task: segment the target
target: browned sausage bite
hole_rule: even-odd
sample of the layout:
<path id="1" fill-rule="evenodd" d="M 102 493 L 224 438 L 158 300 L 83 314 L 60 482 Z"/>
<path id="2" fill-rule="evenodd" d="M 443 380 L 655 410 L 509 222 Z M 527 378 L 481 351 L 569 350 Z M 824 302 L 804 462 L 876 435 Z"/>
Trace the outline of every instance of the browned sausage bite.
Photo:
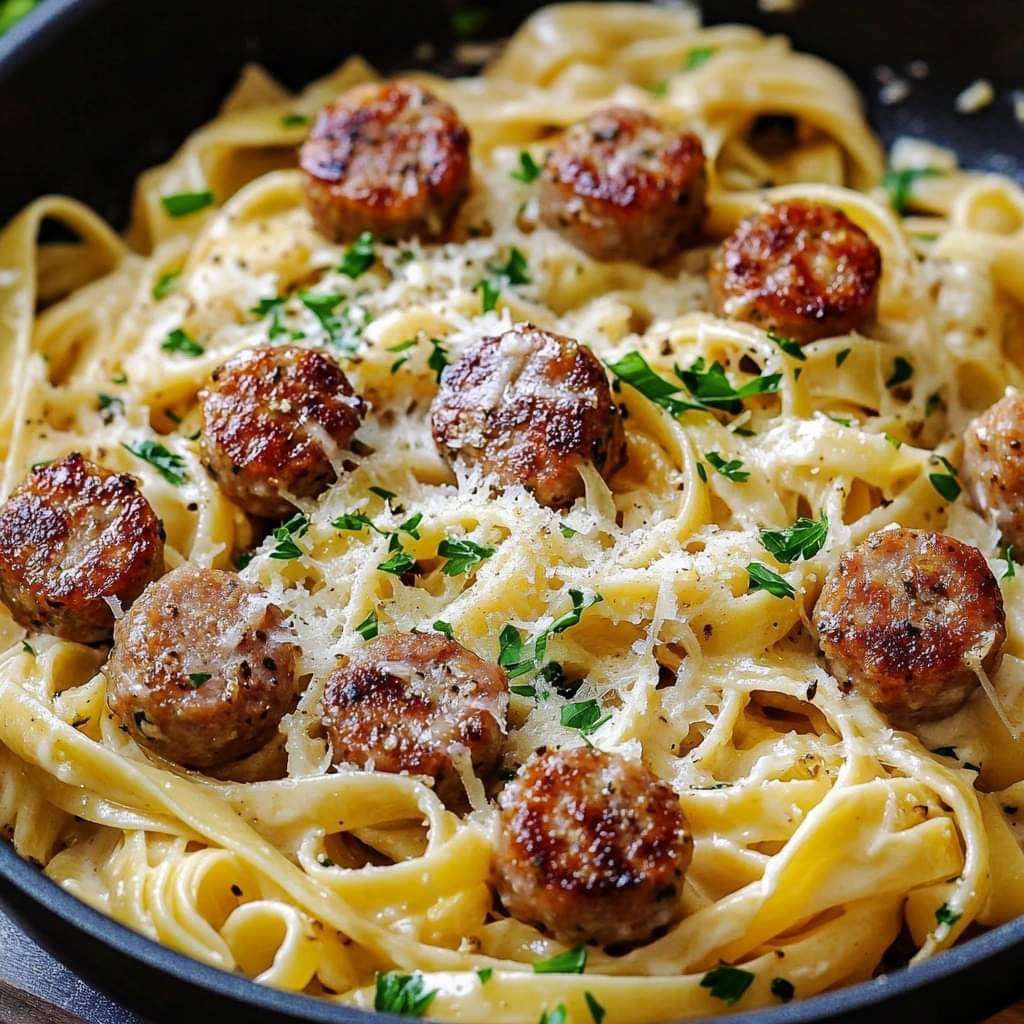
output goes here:
<path id="1" fill-rule="evenodd" d="M 1014 545 L 1019 553 L 1024 554 L 1024 394 L 1008 394 L 971 423 L 965 435 L 964 455 L 961 470 L 970 500 L 977 511 L 991 520 L 1006 542 Z"/>
<path id="2" fill-rule="evenodd" d="M 980 684 L 974 666 L 980 664 L 988 674 L 997 669 L 1006 635 L 1004 610 L 1000 589 L 981 552 L 950 537 L 926 531 L 887 528 L 843 555 L 837 568 L 828 575 L 813 615 L 820 645 L 836 678 L 860 691 L 899 727 L 947 716 L 962 706 Z"/>
<path id="3" fill-rule="evenodd" d="M 320 114 L 300 153 L 306 199 L 320 233 L 337 242 L 354 239 L 367 230 L 388 241 L 418 236 L 436 237 L 442 234 L 468 190 L 470 174 L 469 133 L 453 108 L 413 81 L 397 80 L 357 86 L 346 92 Z"/>
<path id="4" fill-rule="evenodd" d="M 83 643 L 109 640 L 114 623 L 114 610 L 128 606 L 164 569 L 164 529 L 133 476 L 112 473 L 73 452 L 55 463 L 35 468 L 0 509 L 0 595 L 16 620 L 24 626 Z"/>
<path id="5" fill-rule="evenodd" d="M 603 944 L 645 941 L 655 930 L 678 919 L 683 878 L 691 860 L 693 844 L 676 793 L 641 763 L 587 746 L 534 755 L 500 795 L 501 823 L 494 859 L 495 884 L 506 910 L 517 919 L 541 925 L 564 942 L 592 941 Z"/>
<path id="6" fill-rule="evenodd" d="M 638 108 L 614 107 L 599 111 L 568 128 L 546 160 L 540 192 L 541 219 L 595 259 L 657 263 L 698 238 L 706 215 L 706 172 L 702 146 L 696 135 L 671 128 Z"/>
<path id="7" fill-rule="evenodd" d="M 715 311 L 729 318 L 751 322 L 802 343 L 846 333 L 864 325 L 874 317 L 881 273 L 881 253 L 865 232 L 838 209 L 822 204 L 803 201 L 786 201 L 745 219 L 723 244 L 712 261 L 710 276 Z"/>
<path id="8" fill-rule="evenodd" d="M 625 461 L 624 431 L 620 415 L 613 401 L 604 368 L 590 349 L 571 339 L 521 323 L 501 336 L 484 338 L 469 348 L 458 362 L 446 368 L 431 413 L 432 436 L 447 461 L 494 476 L 504 485 L 520 484 L 530 490 L 540 503 L 554 508 L 568 505 L 585 492 L 578 468 L 589 461 L 608 479 Z"/>
<path id="9" fill-rule="evenodd" d="M 213 373 L 210 385 L 200 393 L 202 412 L 202 450 L 206 464 L 226 495 L 255 517 L 282 518 L 294 510 L 293 498 L 314 497 L 335 481 L 337 453 L 347 447 L 365 412 L 365 405 L 335 361 L 325 352 L 281 344 L 242 351 Z"/>
<path id="10" fill-rule="evenodd" d="M 113 648 L 105 669 L 109 707 L 140 744 L 183 766 L 203 768 L 217 766 L 251 754 L 272 738 L 284 714 L 292 708 L 297 696 L 296 661 L 299 651 L 293 631 L 284 624 L 284 614 L 261 587 L 231 573 L 185 564 L 150 586 L 115 627 Z"/>
<path id="11" fill-rule="evenodd" d="M 457 762 L 465 757 L 479 776 L 486 776 L 496 765 L 500 756 L 508 698 L 508 686 L 504 671 L 441 634 L 394 633 L 379 638 L 347 659 L 328 679 L 322 703 L 322 716 L 335 764 L 350 763 L 369 770 L 429 776 L 435 780 L 435 790 L 447 803 L 462 803 L 465 797 Z"/>

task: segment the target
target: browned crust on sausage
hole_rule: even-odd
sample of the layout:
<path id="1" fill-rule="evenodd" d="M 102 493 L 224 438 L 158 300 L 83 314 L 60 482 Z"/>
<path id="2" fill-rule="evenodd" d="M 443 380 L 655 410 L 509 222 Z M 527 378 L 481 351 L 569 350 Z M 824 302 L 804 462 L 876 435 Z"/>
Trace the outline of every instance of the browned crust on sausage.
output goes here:
<path id="1" fill-rule="evenodd" d="M 344 661 L 328 680 L 322 702 L 322 720 L 331 744 L 333 763 L 347 763 L 378 771 L 433 777 L 436 791 L 447 803 L 460 803 L 464 796 L 456 761 L 466 754 L 478 775 L 487 776 L 496 766 L 501 752 L 508 688 L 504 670 L 483 660 L 458 643 L 439 634 L 394 633 L 379 638 Z"/>
<path id="2" fill-rule="evenodd" d="M 80 453 L 71 453 L 58 461 L 34 469 L 0 509 L 0 595 L 18 622 L 30 629 L 49 632 L 66 639 L 87 643 L 109 640 L 114 623 L 113 611 L 104 598 L 110 598 L 126 607 L 163 571 L 164 531 L 161 523 L 132 475 L 115 474 L 86 460 Z"/>
<path id="3" fill-rule="evenodd" d="M 226 495 L 252 515 L 270 518 L 286 517 L 295 507 L 288 496 L 315 497 L 336 479 L 335 469 L 322 443 L 325 434 L 338 449 L 345 449 L 361 422 L 366 407 L 336 362 L 325 352 L 293 346 L 267 346 L 243 351 L 213 373 L 210 385 L 200 393 L 202 416 L 202 450 L 206 464 Z"/>
<path id="4" fill-rule="evenodd" d="M 692 840 L 676 793 L 640 763 L 589 747 L 535 754 L 500 796 L 501 826 L 494 861 L 494 881 L 506 909 L 519 920 L 539 924 L 566 942 L 585 940 L 603 944 L 642 941 L 678 916 L 682 882 L 692 856 Z"/>
<path id="5" fill-rule="evenodd" d="M 712 261 L 710 279 L 715 310 L 721 315 L 754 323 L 803 343 L 856 330 L 874 317 L 881 274 L 881 253 L 865 232 L 840 210 L 826 205 L 804 201 L 781 202 L 743 221 L 721 247 Z"/>
<path id="6" fill-rule="evenodd" d="M 454 109 L 414 82 L 400 79 L 380 84 L 364 84 L 351 89 L 322 111 L 300 153 L 306 200 L 318 228 L 327 237 L 338 242 L 354 239 L 365 230 L 387 241 L 417 236 L 432 238 L 441 235 L 468 191 L 470 175 L 469 133 Z"/>
<path id="7" fill-rule="evenodd" d="M 613 401 L 604 368 L 590 349 L 572 339 L 523 324 L 500 336 L 484 338 L 469 348 L 459 361 L 446 369 L 430 415 L 433 437 L 445 459 L 496 477 L 504 485 L 520 484 L 533 492 L 540 504 L 563 508 L 585 493 L 578 466 L 590 461 L 607 480 L 625 463 L 625 437 L 621 417 Z M 505 379 L 504 387 L 496 389 L 494 383 Z"/>
<path id="8" fill-rule="evenodd" d="M 231 573 L 184 564 L 150 586 L 115 628 L 113 648 L 105 669 L 108 706 L 139 744 L 178 764 L 207 769 L 254 753 L 273 737 L 284 714 L 293 708 L 297 694 L 296 663 L 299 652 L 292 629 L 284 625 L 284 613 L 260 587 Z"/>
<path id="9" fill-rule="evenodd" d="M 705 159 L 698 136 L 671 128 L 643 111 L 627 107 L 612 107 L 595 113 L 567 129 L 546 160 L 540 191 L 541 220 L 598 260 L 630 260 L 646 263 L 658 263 L 698 238 L 707 212 Z"/>
<path id="10" fill-rule="evenodd" d="M 880 531 L 843 555 L 838 567 L 829 574 L 813 615 L 820 645 L 836 678 L 857 688 L 898 725 L 943 717 L 958 709 L 979 685 L 970 663 L 976 656 L 989 674 L 997 669 L 1006 635 L 1004 609 L 1000 589 L 981 552 L 948 536 L 924 531 L 897 529 Z"/>
<path id="11" fill-rule="evenodd" d="M 964 453 L 961 472 L 967 494 L 974 508 L 989 519 L 1001 533 L 1004 541 L 1015 546 L 1019 554 L 1024 554 L 1024 395 L 1013 393 L 1005 396 L 972 422 L 965 434 Z"/>

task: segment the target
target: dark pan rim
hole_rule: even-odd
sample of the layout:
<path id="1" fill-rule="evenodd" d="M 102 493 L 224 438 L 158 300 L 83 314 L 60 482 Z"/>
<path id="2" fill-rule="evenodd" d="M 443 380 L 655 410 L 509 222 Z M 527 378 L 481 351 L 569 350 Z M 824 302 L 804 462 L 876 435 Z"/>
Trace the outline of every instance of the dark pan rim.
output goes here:
<path id="1" fill-rule="evenodd" d="M 89 906 L 43 874 L 39 868 L 19 856 L 8 841 L 0 841 L 0 878 L 49 913 L 132 961 L 136 960 L 186 984 L 270 1013 L 283 1013 L 312 1024 L 402 1024 L 407 1018 L 340 1005 L 264 986 L 242 976 L 212 967 L 152 940 Z M 977 966 L 1024 943 L 1024 915 L 946 951 L 929 961 L 867 981 L 781 1006 L 719 1016 L 713 1019 L 726 1024 L 755 1021 L 759 1024 L 808 1024 L 868 1008 L 899 996 L 904 997 Z M 55 35 L 105 0 L 49 0 L 20 20 L 0 40 L 0 81 L 49 44 Z"/>

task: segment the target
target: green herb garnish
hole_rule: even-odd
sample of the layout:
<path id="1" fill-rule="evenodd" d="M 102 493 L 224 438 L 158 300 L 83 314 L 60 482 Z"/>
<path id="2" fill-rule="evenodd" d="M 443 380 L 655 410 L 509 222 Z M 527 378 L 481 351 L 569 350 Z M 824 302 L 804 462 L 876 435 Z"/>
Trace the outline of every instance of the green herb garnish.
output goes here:
<path id="1" fill-rule="evenodd" d="M 555 955 L 545 960 L 534 962 L 533 967 L 534 973 L 543 974 L 547 973 L 578 974 L 584 973 L 587 957 L 586 947 L 580 943 L 571 949 Z"/>
<path id="2" fill-rule="evenodd" d="M 440 382 L 443 371 L 449 363 L 447 351 L 440 340 L 432 337 L 430 340 L 432 350 L 428 358 L 428 367 L 435 372 L 435 376 L 436 382 Z"/>
<path id="3" fill-rule="evenodd" d="M 491 274 L 478 282 L 474 289 L 481 292 L 483 313 L 494 310 L 502 290 L 510 285 L 526 284 L 530 282 L 528 263 L 526 257 L 520 249 L 514 246 L 510 250 L 505 263 L 500 265 L 488 264 L 487 269 Z"/>
<path id="4" fill-rule="evenodd" d="M 268 339 L 273 340 L 288 333 L 281 320 L 285 299 L 281 297 L 271 297 L 260 300 L 258 304 L 249 311 L 260 318 L 270 315 L 271 323 L 268 333 Z"/>
<path id="5" fill-rule="evenodd" d="M 939 925 L 952 926 L 962 917 L 962 913 L 951 910 L 947 903 L 943 903 L 935 912 L 935 916 Z"/>
<path id="6" fill-rule="evenodd" d="M 560 724 L 566 727 L 577 730 L 585 737 L 593 733 L 612 717 L 610 712 L 604 712 L 596 699 L 590 699 L 583 701 L 568 704 L 562 707 L 560 715 Z"/>
<path id="7" fill-rule="evenodd" d="M 296 513 L 272 532 L 276 543 L 275 549 L 269 554 L 271 558 L 279 560 L 292 560 L 300 557 L 303 553 L 295 542 L 295 538 L 303 536 L 309 528 L 309 519 L 301 513 Z"/>
<path id="8" fill-rule="evenodd" d="M 721 965 L 707 972 L 703 977 L 700 983 L 701 987 L 709 989 L 712 997 L 722 1000 L 727 1005 L 733 1005 L 739 1001 L 753 982 L 755 975 L 748 971 L 727 965 Z"/>
<path id="9" fill-rule="evenodd" d="M 161 349 L 166 352 L 187 354 L 194 357 L 202 355 L 205 351 L 204 347 L 197 342 L 179 327 L 170 332 L 161 344 Z"/>
<path id="10" fill-rule="evenodd" d="M 805 361 L 807 357 L 799 343 L 794 340 L 769 330 L 767 333 L 767 337 L 789 355 L 798 360 Z"/>
<path id="11" fill-rule="evenodd" d="M 1015 562 L 1015 545 L 1008 543 L 1004 543 L 1001 548 L 1001 556 L 1007 564 L 1004 572 L 1002 578 L 1006 579 L 1015 577 L 1016 573 Z"/>
<path id="12" fill-rule="evenodd" d="M 826 512 L 822 511 L 818 521 L 801 517 L 790 527 L 779 530 L 760 530 L 760 541 L 762 546 L 780 562 L 788 564 L 798 560 L 811 558 L 821 550 L 828 536 L 829 522 Z"/>
<path id="13" fill-rule="evenodd" d="M 410 975 L 394 971 L 377 974 L 374 1008 L 379 1011 L 414 1017 L 421 1017 L 437 993 L 426 988 L 422 975 L 418 972 Z"/>
<path id="14" fill-rule="evenodd" d="M 432 628 L 439 633 L 445 636 L 449 639 L 453 639 L 453 628 L 450 623 L 439 619 L 432 624 Z"/>
<path id="15" fill-rule="evenodd" d="M 852 348 L 846 348 L 837 353 L 835 360 L 835 364 L 836 368 L 840 368 L 852 352 Z"/>
<path id="16" fill-rule="evenodd" d="M 905 214 L 911 197 L 914 185 L 919 179 L 936 176 L 942 173 L 933 168 L 908 168 L 900 170 L 888 170 L 882 178 L 882 184 L 888 194 L 890 202 L 894 210 L 901 216 Z"/>
<path id="17" fill-rule="evenodd" d="M 912 378 L 914 370 L 912 364 L 902 356 L 897 356 L 894 361 L 892 371 L 890 376 L 885 383 L 888 388 L 893 388 L 908 381 Z"/>
<path id="18" fill-rule="evenodd" d="M 346 249 L 341 262 L 336 270 L 352 279 L 357 278 L 371 267 L 375 261 L 375 236 L 370 232 L 363 231 L 358 237 L 354 243 Z"/>
<path id="19" fill-rule="evenodd" d="M 147 439 L 137 443 L 134 447 L 126 443 L 122 443 L 122 447 L 137 457 L 147 462 L 155 468 L 166 481 L 174 485 L 181 485 L 188 477 L 185 467 L 184 458 L 170 451 L 160 443 Z"/>
<path id="20" fill-rule="evenodd" d="M 165 297 L 172 289 L 181 275 L 181 270 L 164 273 L 160 276 L 154 285 L 152 292 L 153 299 L 159 300 Z"/>
<path id="21" fill-rule="evenodd" d="M 411 554 L 399 546 L 397 550 L 393 550 L 389 558 L 377 566 L 378 570 L 398 576 L 402 576 L 414 567 L 415 561 Z"/>
<path id="22" fill-rule="evenodd" d="M 748 592 L 763 590 L 775 597 L 782 599 L 795 597 L 795 590 L 780 574 L 760 563 L 754 562 L 747 565 L 748 581 Z"/>
<path id="23" fill-rule="evenodd" d="M 716 49 L 709 47 L 698 47 L 690 50 L 685 59 L 683 67 L 687 70 L 694 70 L 704 65 L 714 53 Z"/>
<path id="24" fill-rule="evenodd" d="M 491 979 L 493 975 L 493 968 L 486 967 L 477 969 L 476 973 L 482 985 L 487 984 Z"/>
<path id="25" fill-rule="evenodd" d="M 467 539 L 453 539 L 447 538 L 440 543 L 437 552 L 438 556 L 446 558 L 446 562 L 442 568 L 444 575 L 449 576 L 455 576 L 467 572 L 468 569 L 493 555 L 495 549 L 479 545 Z"/>
<path id="26" fill-rule="evenodd" d="M 194 688 L 198 688 L 206 682 L 212 677 L 212 673 L 201 672 L 197 673 L 188 673 L 188 679 Z"/>
<path id="27" fill-rule="evenodd" d="M 606 1014 L 606 1010 L 588 990 L 584 996 L 594 1024 L 602 1024 Z"/>
<path id="28" fill-rule="evenodd" d="M 361 622 L 354 627 L 364 640 L 368 641 L 377 637 L 379 632 L 379 625 L 376 610 L 372 610 Z"/>
<path id="29" fill-rule="evenodd" d="M 511 173 L 511 177 L 516 180 L 526 184 L 534 182 L 541 175 L 541 169 L 528 151 L 522 150 L 519 154 L 519 168 Z"/>
<path id="30" fill-rule="evenodd" d="M 179 218 L 199 211 L 214 204 L 214 198 L 213 191 L 207 191 L 185 192 L 161 196 L 161 202 L 166 212 L 172 217 Z"/>
<path id="31" fill-rule="evenodd" d="M 710 451 L 705 453 L 705 457 L 710 465 L 723 476 L 735 482 L 744 482 L 749 478 L 750 472 L 742 470 L 743 460 L 735 459 L 726 461 L 718 452 Z"/>
<path id="32" fill-rule="evenodd" d="M 281 116 L 280 122 L 282 127 L 295 127 L 308 125 L 311 121 L 310 116 L 297 112 L 289 112 Z"/>

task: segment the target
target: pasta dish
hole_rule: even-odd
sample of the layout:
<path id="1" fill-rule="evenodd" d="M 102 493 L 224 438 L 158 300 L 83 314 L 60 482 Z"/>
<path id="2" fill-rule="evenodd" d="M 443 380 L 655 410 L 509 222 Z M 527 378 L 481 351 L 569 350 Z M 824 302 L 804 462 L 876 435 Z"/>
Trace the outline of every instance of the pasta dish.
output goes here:
<path id="1" fill-rule="evenodd" d="M 71 197 L 40 197 L 0 233 L 3 488 L 0 531 L 0 823 L 18 851 L 69 892 L 139 932 L 201 961 L 288 991 L 409 1016 L 516 1024 L 635 1024 L 779 1005 L 918 961 L 1024 912 L 1024 592 L 1016 559 L 1024 545 L 1024 192 L 1009 178 L 960 170 L 953 152 L 905 138 L 886 156 L 866 123 L 858 95 L 837 68 L 746 26 L 702 27 L 691 10 L 635 4 L 563 4 L 537 12 L 475 77 L 450 80 L 417 71 L 384 79 L 358 56 L 296 96 L 250 67 L 218 116 L 137 182 L 131 227 L 123 237 Z M 43 223 L 56 221 L 74 241 L 40 242 Z"/>

